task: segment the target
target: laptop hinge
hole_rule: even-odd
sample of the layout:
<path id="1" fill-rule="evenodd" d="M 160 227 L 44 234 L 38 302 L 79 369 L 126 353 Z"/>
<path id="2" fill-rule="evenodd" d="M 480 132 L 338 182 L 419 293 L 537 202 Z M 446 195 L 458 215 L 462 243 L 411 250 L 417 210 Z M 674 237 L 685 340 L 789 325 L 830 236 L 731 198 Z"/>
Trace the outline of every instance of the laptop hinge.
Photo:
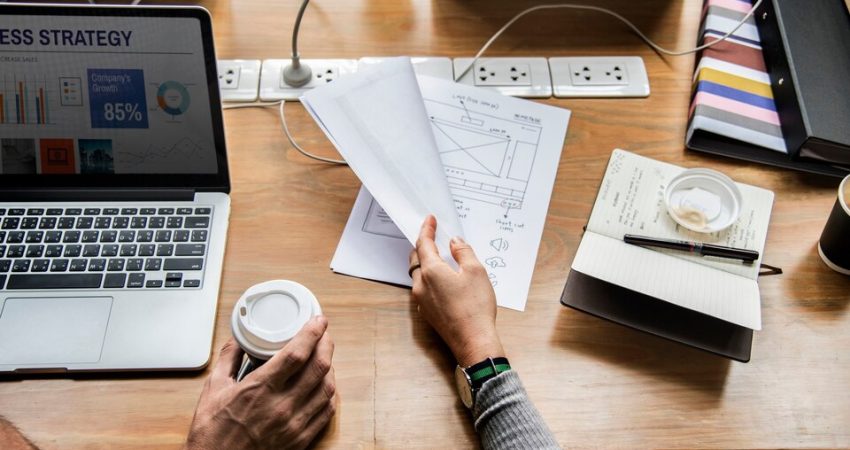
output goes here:
<path id="1" fill-rule="evenodd" d="M 63 188 L 61 189 L 8 189 L 0 190 L 0 201 L 11 202 L 54 201 L 62 202 L 77 201 L 193 201 L 195 192 L 193 189 L 123 189 L 119 188 L 101 189 L 83 189 Z"/>

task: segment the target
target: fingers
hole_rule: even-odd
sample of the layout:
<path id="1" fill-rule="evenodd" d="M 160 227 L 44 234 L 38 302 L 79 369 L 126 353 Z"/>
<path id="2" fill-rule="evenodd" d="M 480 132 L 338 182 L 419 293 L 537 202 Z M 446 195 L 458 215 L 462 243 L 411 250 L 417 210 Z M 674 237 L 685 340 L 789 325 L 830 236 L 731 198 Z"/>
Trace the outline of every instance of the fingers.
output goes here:
<path id="1" fill-rule="evenodd" d="M 294 445 L 298 448 L 306 448 L 329 423 L 335 414 L 338 404 L 338 397 L 335 397 L 326 404 L 322 410 L 315 414 L 295 441 Z"/>
<path id="2" fill-rule="evenodd" d="M 421 228 L 419 237 L 416 245 L 416 249 L 420 264 L 427 265 L 442 261 L 439 254 L 435 241 L 434 242 L 437 224 L 434 215 L 429 215 L 425 220 Z"/>
<path id="3" fill-rule="evenodd" d="M 421 269 L 417 269 L 410 272 L 413 283 L 413 287 L 418 286 L 421 282 Z M 409 259 L 409 267 L 413 267 L 415 264 L 419 264 L 419 258 L 415 248 L 410 252 Z"/>
<path id="4" fill-rule="evenodd" d="M 235 376 L 241 364 L 243 357 L 243 351 L 232 337 L 221 347 L 219 358 L 212 370 L 211 377 L 211 381 L 216 382 L 231 380 L 235 380 Z"/>
<path id="5" fill-rule="evenodd" d="M 253 378 L 262 377 L 274 382 L 278 386 L 282 386 L 286 381 L 299 372 L 311 357 L 315 348 L 327 329 L 327 319 L 323 316 L 318 316 L 310 320 L 287 345 L 259 368 L 246 377 Z"/>
<path id="6" fill-rule="evenodd" d="M 313 391 L 325 381 L 330 373 L 331 376 L 331 385 L 325 387 L 331 389 L 326 398 L 332 397 L 334 392 L 333 376 L 332 371 L 332 359 L 334 348 L 334 344 L 329 334 L 325 333 L 316 346 L 311 357 L 298 374 L 293 376 L 287 384 L 289 393 L 291 394 L 295 402 L 300 403 L 307 400 Z"/>
<path id="7" fill-rule="evenodd" d="M 461 268 L 467 270 L 479 267 L 481 265 L 476 256 L 472 247 L 461 238 L 459 237 L 453 237 L 450 242 L 450 249 L 453 257 L 458 263 Z"/>
<path id="8" fill-rule="evenodd" d="M 315 415 L 323 410 L 329 402 L 333 401 L 336 394 L 335 374 L 332 368 L 325 376 L 320 384 L 314 387 L 307 398 L 305 403 L 302 402 L 299 411 L 300 416 L 299 422 L 306 425 Z"/>

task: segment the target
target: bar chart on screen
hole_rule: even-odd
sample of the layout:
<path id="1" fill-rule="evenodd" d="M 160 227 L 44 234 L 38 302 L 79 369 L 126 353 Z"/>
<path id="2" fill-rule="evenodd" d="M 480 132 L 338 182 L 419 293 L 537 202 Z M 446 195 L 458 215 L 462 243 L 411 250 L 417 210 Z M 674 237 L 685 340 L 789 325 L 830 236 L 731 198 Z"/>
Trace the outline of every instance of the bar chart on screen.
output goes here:
<path id="1" fill-rule="evenodd" d="M 56 94 L 55 90 L 51 89 L 51 83 L 44 77 L 37 77 L 31 76 L 25 77 L 7 74 L 1 74 L 0 81 L 0 124 L 7 125 L 48 125 L 53 124 L 51 103 Z"/>

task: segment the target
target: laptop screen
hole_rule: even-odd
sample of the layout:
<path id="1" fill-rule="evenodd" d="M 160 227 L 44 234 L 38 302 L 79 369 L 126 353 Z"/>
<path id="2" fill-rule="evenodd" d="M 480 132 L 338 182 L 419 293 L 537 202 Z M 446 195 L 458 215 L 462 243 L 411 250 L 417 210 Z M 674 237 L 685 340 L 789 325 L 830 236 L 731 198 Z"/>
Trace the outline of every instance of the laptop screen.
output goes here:
<path id="1" fill-rule="evenodd" d="M 214 185 L 226 179 L 226 163 L 212 37 L 207 12 L 196 8 L 142 8 L 26 7 L 0 6 L 0 178 L 5 186 L 11 180 L 38 186 L 188 186 Z"/>

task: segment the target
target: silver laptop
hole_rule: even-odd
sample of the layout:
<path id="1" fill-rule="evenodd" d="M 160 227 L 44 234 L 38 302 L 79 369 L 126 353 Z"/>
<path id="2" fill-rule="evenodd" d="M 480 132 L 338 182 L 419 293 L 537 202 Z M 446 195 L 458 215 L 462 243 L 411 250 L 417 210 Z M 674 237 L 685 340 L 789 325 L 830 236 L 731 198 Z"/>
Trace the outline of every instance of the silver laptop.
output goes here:
<path id="1" fill-rule="evenodd" d="M 200 369 L 209 360 L 229 215 L 229 181 L 210 17 L 202 8 L 0 5 L 0 300 L 0 372 L 35 372 Z"/>

